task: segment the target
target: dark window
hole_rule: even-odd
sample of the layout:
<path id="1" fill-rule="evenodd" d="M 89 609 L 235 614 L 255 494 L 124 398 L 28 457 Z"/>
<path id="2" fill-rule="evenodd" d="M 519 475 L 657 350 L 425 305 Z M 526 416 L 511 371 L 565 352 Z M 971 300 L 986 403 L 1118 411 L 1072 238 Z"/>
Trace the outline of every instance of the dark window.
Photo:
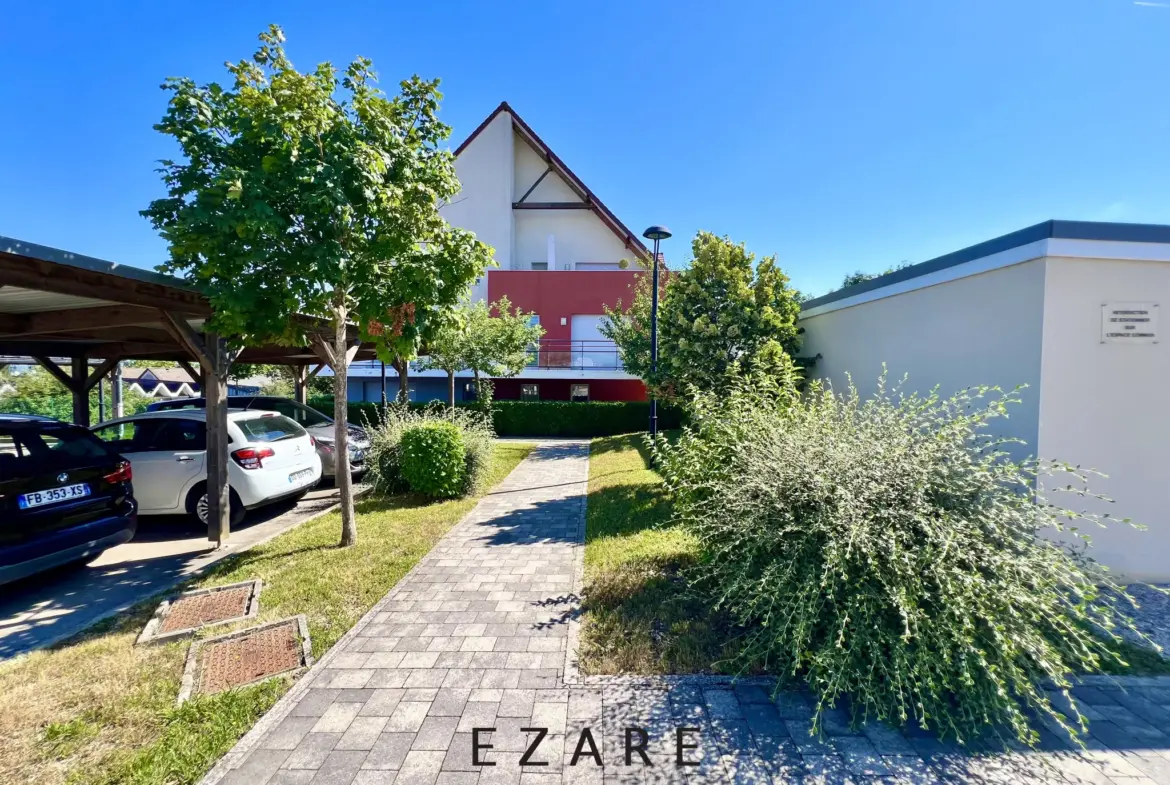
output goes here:
<path id="1" fill-rule="evenodd" d="M 206 449 L 206 426 L 204 422 L 185 419 L 163 420 L 154 436 L 151 447 L 155 451 L 201 451 Z"/>
<path id="2" fill-rule="evenodd" d="M 261 442 L 272 442 L 306 435 L 305 430 L 288 418 L 280 415 L 272 415 L 235 420 L 235 424 L 239 427 L 248 441 Z"/>
<path id="3" fill-rule="evenodd" d="M 520 390 L 520 399 L 527 401 L 535 401 L 540 400 L 539 389 L 539 385 L 535 384 L 522 384 Z"/>
<path id="4" fill-rule="evenodd" d="M 589 402 L 589 384 L 572 384 L 570 390 L 570 400 L 576 402 Z"/>
<path id="5" fill-rule="evenodd" d="M 155 436 L 162 425 L 170 420 L 144 419 L 111 424 L 97 429 L 93 432 L 99 439 L 108 444 L 117 452 L 123 453 L 144 452 L 152 450 Z"/>
<path id="6" fill-rule="evenodd" d="M 41 430 L 17 429 L 0 431 L 0 479 L 31 473 L 64 470 L 90 465 L 97 459 L 108 459 L 113 454 L 86 429 L 64 427 Z"/>
<path id="7" fill-rule="evenodd" d="M 477 398 L 476 386 L 474 382 L 464 383 L 464 401 L 475 401 Z"/>

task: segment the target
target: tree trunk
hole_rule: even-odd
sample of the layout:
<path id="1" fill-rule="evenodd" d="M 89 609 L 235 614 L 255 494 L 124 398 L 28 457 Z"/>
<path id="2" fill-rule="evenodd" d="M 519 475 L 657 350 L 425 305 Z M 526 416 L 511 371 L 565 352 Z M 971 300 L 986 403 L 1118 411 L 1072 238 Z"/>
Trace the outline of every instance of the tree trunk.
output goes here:
<path id="1" fill-rule="evenodd" d="M 409 404 L 409 362 L 396 355 L 394 359 L 394 366 L 398 374 L 399 380 L 399 390 L 397 396 L 397 402 L 405 404 Z"/>
<path id="2" fill-rule="evenodd" d="M 357 534 L 348 449 L 348 360 L 348 339 L 346 327 L 346 310 L 344 305 L 335 305 L 334 315 L 335 321 L 334 360 L 334 395 L 336 484 L 339 491 L 342 526 L 341 547 L 347 547 L 356 543 Z"/>
<path id="3" fill-rule="evenodd" d="M 452 369 L 447 371 L 448 377 L 448 399 L 449 407 L 453 410 L 455 407 L 455 373 Z"/>

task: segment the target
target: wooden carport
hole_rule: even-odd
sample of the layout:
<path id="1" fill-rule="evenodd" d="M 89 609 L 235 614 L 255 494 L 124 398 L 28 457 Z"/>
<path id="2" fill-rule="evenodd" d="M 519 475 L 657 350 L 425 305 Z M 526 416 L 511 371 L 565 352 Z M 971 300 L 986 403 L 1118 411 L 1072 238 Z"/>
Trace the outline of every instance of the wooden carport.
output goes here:
<path id="1" fill-rule="evenodd" d="M 55 376 L 73 395 L 73 422 L 89 426 L 88 392 L 123 360 L 176 360 L 200 385 L 207 402 L 207 456 L 210 517 L 208 537 L 221 546 L 229 536 L 226 415 L 227 375 L 234 362 L 289 365 L 295 375 L 297 399 L 304 403 L 311 366 L 330 364 L 329 325 L 303 316 L 310 347 L 256 346 L 237 351 L 229 348 L 223 338 L 204 329 L 204 321 L 213 313 L 208 299 L 187 282 L 171 276 L 0 236 L 0 354 L 30 358 Z M 359 344 L 356 328 L 351 327 L 350 359 L 374 357 L 373 347 Z M 65 368 L 54 360 L 64 359 Z"/>

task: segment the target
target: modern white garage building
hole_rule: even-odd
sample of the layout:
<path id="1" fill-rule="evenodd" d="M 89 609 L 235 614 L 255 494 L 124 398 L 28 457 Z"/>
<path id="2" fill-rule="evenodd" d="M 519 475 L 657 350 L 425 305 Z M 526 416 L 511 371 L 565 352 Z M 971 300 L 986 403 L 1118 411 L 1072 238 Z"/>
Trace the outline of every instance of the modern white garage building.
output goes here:
<path id="1" fill-rule="evenodd" d="M 1128 579 L 1170 583 L 1170 344 L 1159 318 L 1160 303 L 1170 303 L 1170 226 L 1050 221 L 808 301 L 802 310 L 806 354 L 820 354 L 813 374 L 843 389 L 849 372 L 862 395 L 871 394 L 885 364 L 891 381 L 908 374 L 906 389 L 925 392 L 937 384 L 945 394 L 982 383 L 1010 389 L 1024 383 L 1023 402 L 998 426 L 1001 432 L 1027 441 L 1027 452 L 1096 469 L 1109 475 L 1094 482 L 1091 489 L 1115 499 L 1114 505 L 1087 499 L 1090 510 L 1133 519 L 1149 527 L 1145 532 L 1119 525 L 1092 532 L 1094 557 Z"/>

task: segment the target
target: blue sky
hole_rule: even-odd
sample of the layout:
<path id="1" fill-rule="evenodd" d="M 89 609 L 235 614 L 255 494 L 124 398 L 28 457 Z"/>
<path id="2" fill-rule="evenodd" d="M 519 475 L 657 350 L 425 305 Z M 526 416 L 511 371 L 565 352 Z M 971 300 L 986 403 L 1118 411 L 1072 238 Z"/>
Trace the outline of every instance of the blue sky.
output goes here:
<path id="1" fill-rule="evenodd" d="M 0 17 L 0 185 L 0 234 L 145 267 L 163 260 L 166 247 L 137 212 L 162 192 L 154 162 L 174 151 L 151 127 L 164 111 L 163 77 L 224 78 L 223 61 L 248 56 L 269 21 L 284 25 L 291 57 L 304 69 L 326 58 L 342 65 L 358 54 L 371 57 L 388 87 L 412 73 L 443 78 L 443 119 L 454 128 L 452 147 L 505 98 L 631 229 L 664 222 L 676 233 L 665 249 L 672 264 L 686 262 L 690 236 L 701 227 L 745 241 L 758 254 L 777 254 L 798 287 L 815 294 L 834 288 L 846 272 L 919 261 L 1050 218 L 1170 223 L 1170 4 L 1109 0 L 892 0 L 693 2 L 228 3 L 54 2 L 11 4 Z"/>

